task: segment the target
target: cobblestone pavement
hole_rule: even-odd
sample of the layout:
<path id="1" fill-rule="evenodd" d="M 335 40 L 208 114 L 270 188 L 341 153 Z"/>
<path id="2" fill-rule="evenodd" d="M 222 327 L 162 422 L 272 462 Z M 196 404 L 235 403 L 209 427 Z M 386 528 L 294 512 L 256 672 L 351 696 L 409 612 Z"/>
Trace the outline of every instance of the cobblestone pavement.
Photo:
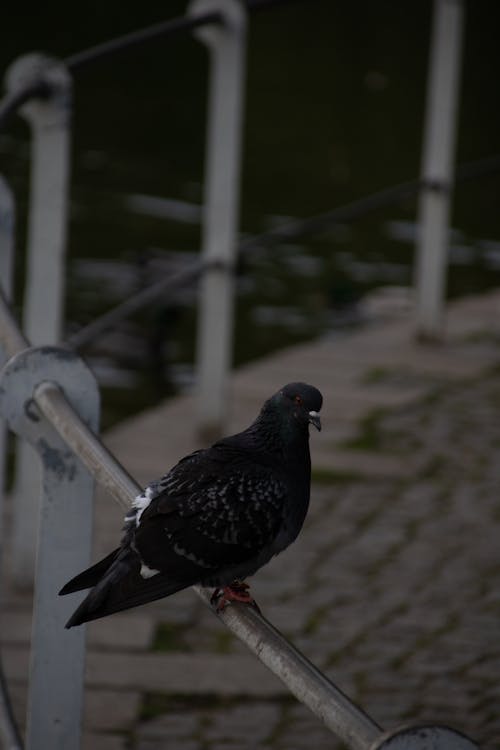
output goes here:
<path id="1" fill-rule="evenodd" d="M 265 616 L 384 728 L 421 720 L 448 724 L 467 733 L 486 750 L 500 747 L 500 330 L 500 293 L 455 305 L 450 320 L 450 339 L 444 348 L 411 345 L 407 322 L 384 324 L 338 340 L 318 342 L 290 350 L 238 372 L 233 380 L 237 398 L 231 427 L 241 427 L 272 387 L 300 377 L 319 386 L 325 395 L 324 432 L 312 436 L 314 482 L 309 516 L 297 542 L 254 577 L 251 588 Z M 340 750 L 341 744 L 260 665 L 189 590 L 165 600 L 90 625 L 84 750 L 251 750 L 255 748 Z M 193 447 L 193 434 L 178 432 L 172 442 L 172 425 L 184 423 L 192 405 L 187 400 L 178 399 L 117 429 L 108 438 L 109 445 L 140 482 L 152 478 Z M 18 717 L 24 716 L 30 599 L 6 588 L 2 619 L 3 654 Z M 95 557 L 114 545 L 122 515 L 102 494 L 97 495 Z"/>

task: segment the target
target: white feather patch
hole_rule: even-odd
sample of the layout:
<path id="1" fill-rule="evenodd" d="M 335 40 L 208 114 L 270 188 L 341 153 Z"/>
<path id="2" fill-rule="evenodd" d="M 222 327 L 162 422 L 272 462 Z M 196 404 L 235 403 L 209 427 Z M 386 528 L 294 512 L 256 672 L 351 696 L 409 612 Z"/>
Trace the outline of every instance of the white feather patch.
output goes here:
<path id="1" fill-rule="evenodd" d="M 143 563 L 141 564 L 140 575 L 145 579 L 147 579 L 152 577 L 156 575 L 160 572 L 159 570 L 150 568 L 146 565 Z"/>
<path id="2" fill-rule="evenodd" d="M 136 522 L 136 526 L 139 526 L 140 518 L 145 509 L 149 506 L 151 501 L 153 498 L 153 493 L 150 487 L 147 487 L 143 492 L 134 499 L 132 503 L 132 507 L 137 510 L 135 518 Z"/>

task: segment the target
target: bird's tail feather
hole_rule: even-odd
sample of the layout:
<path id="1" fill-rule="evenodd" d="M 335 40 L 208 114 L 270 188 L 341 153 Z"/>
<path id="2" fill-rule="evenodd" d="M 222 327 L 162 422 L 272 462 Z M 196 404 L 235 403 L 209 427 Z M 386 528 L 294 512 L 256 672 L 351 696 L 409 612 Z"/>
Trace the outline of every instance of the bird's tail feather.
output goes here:
<path id="1" fill-rule="evenodd" d="M 122 551 L 112 563 L 105 575 L 94 587 L 76 610 L 66 624 L 66 628 L 70 628 L 88 621 L 95 620 L 113 613 L 140 605 L 172 594 L 186 587 L 191 581 L 179 581 L 173 580 L 160 573 L 145 580 L 140 574 L 140 564 L 137 556 L 129 551 Z M 65 586 L 62 592 L 67 593 Z"/>
<path id="2" fill-rule="evenodd" d="M 95 586 L 103 577 L 115 560 L 120 552 L 120 548 L 117 548 L 107 556 L 94 565 L 83 571 L 72 579 L 60 590 L 59 594 L 64 595 L 75 592 Z"/>

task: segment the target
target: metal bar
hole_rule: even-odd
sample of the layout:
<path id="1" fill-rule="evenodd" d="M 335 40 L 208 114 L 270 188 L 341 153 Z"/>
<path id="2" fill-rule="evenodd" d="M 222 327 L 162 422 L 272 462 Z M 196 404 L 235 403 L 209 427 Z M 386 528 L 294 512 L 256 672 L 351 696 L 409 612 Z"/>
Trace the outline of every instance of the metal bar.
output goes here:
<path id="1" fill-rule="evenodd" d="M 369 750 L 480 750 L 479 746 L 460 732 L 443 725 L 429 725 L 422 724 L 415 726 L 405 726 L 385 732 Z"/>
<path id="2" fill-rule="evenodd" d="M 210 57 L 210 71 L 203 220 L 202 229 L 202 256 L 209 266 L 202 278 L 198 310 L 197 355 L 198 431 L 203 438 L 214 439 L 222 435 L 228 401 L 228 374 L 231 364 L 234 309 L 234 270 L 237 253 L 237 232 L 239 208 L 242 120 L 246 46 L 246 16 L 244 8 L 238 0 L 195 0 L 188 10 L 192 13 L 213 10 L 223 15 L 225 22 L 222 26 L 204 28 L 195 34 L 208 46 Z"/>
<path id="3" fill-rule="evenodd" d="M 4 290 L 0 287 L 0 341 L 7 356 L 10 358 L 23 349 L 28 347 L 29 343 L 20 330 L 7 302 Z"/>
<path id="4" fill-rule="evenodd" d="M 32 445 L 40 459 L 43 470 L 39 522 L 37 526 L 36 567 L 30 659 L 26 744 L 28 750 L 46 749 L 59 750 L 80 746 L 81 721 L 83 704 L 85 653 L 85 628 L 73 635 L 63 627 L 75 603 L 56 599 L 53 594 L 64 584 L 68 568 L 84 569 L 90 564 L 92 540 L 92 513 L 93 479 L 78 457 L 46 419 L 41 419 L 32 395 L 40 383 L 56 379 L 83 422 L 97 430 L 99 413 L 99 394 L 94 375 L 74 353 L 53 347 L 26 348 L 9 360 L 1 372 L 0 407 L 12 430 Z"/>
<path id="5" fill-rule="evenodd" d="M 30 197 L 27 239 L 27 263 L 23 329 L 32 345 L 54 344 L 61 340 L 64 296 L 66 234 L 69 194 L 69 165 L 71 98 L 71 79 L 67 70 L 61 62 L 39 54 L 30 54 L 17 59 L 8 70 L 6 80 L 9 93 L 22 92 L 26 86 L 44 81 L 50 93 L 47 97 L 34 99 L 24 105 L 20 112 L 30 125 L 32 138 L 31 158 Z M 17 443 L 14 487 L 13 492 L 12 565 L 13 580 L 20 586 L 30 586 L 34 575 L 37 528 L 37 513 L 32 504 L 40 483 L 39 462 L 30 445 L 24 441 Z"/>
<path id="6" fill-rule="evenodd" d="M 247 607 L 236 605 L 228 608 L 218 616 L 253 652 L 263 663 L 275 673 L 300 700 L 334 732 L 340 736 L 354 750 L 367 750 L 371 741 L 377 738 L 381 729 L 345 696 L 272 626 L 264 618 Z M 95 479 L 105 485 L 113 497 L 126 512 L 130 508 L 130 503 L 138 493 L 140 488 L 115 458 L 104 446 L 73 409 L 58 386 L 53 383 L 43 383 L 38 386 L 34 394 L 34 400 L 40 410 L 67 444 L 74 450 Z M 15 337 L 7 330 L 15 325 L 12 316 L 5 313 L 6 304 L 0 293 L 0 336 L 12 342 Z M 194 587 L 197 594 L 209 605 L 208 593 L 200 587 Z"/>
<path id="7" fill-rule="evenodd" d="M 223 23 L 223 17 L 218 12 L 211 12 L 192 17 L 184 16 L 167 20 L 97 45 L 69 56 L 63 60 L 69 71 L 76 72 L 113 55 L 181 31 L 188 31 L 208 25 Z M 34 98 L 44 98 L 50 95 L 50 88 L 44 80 L 35 80 L 14 93 L 7 96 L 0 104 L 0 131 L 4 128 L 12 115 L 26 102 Z M 278 5 L 290 3 L 295 0 L 247 0 L 246 7 L 252 11 L 264 10 Z"/>
<path id="8" fill-rule="evenodd" d="M 69 192 L 69 166 L 72 83 L 66 67 L 58 60 L 36 53 L 18 58 L 7 71 L 6 82 L 9 94 L 22 91 L 28 83 L 44 81 L 50 93 L 42 99 L 36 99 L 25 104 L 20 112 L 30 125 L 32 136 L 31 156 L 30 199 L 27 245 L 28 262 L 23 328 L 32 346 L 54 344 L 61 340 L 64 290 L 64 268 Z"/>
<path id="9" fill-rule="evenodd" d="M 139 494 L 141 489 L 138 485 L 101 442 L 98 438 L 78 416 L 58 385 L 53 382 L 43 382 L 35 389 L 34 400 L 40 410 L 64 440 L 92 474 L 124 509 L 129 510 L 131 500 Z"/>
<path id="10" fill-rule="evenodd" d="M 14 258 L 14 227 L 15 211 L 13 194 L 5 180 L 0 175 L 0 285 L 8 299 L 12 299 L 12 289 Z M 0 418 L 0 557 L 2 548 L 1 540 L 3 515 L 2 511 L 3 503 L 3 496 L 5 489 L 6 471 L 7 434 L 6 423 Z M 0 345 L 0 366 L 6 358 L 5 353 Z"/>
<path id="11" fill-rule="evenodd" d="M 0 283 L 8 299 L 10 299 L 12 294 L 12 288 L 14 257 L 14 234 L 15 212 L 14 198 L 12 192 L 4 178 L 0 174 Z"/>
<path id="12" fill-rule="evenodd" d="M 14 252 L 14 223 L 15 209 L 13 195 L 5 180 L 0 176 L 0 285 L 9 300 L 12 295 L 12 288 Z M 0 745 L 8 750 L 21 750 L 22 743 L 13 712 L 0 658 Z M 5 421 L 0 417 L 0 567 L 3 563 L 3 541 L 4 497 L 6 477 L 7 429 Z M 0 366 L 6 358 L 6 351 L 0 351 Z"/>
<path id="13" fill-rule="evenodd" d="M 10 701 L 6 682 L 1 662 L 0 663 L 0 746 L 6 750 L 22 750 L 23 746 L 22 740 L 15 721 Z"/>
<path id="14" fill-rule="evenodd" d="M 167 292 L 175 293 L 181 287 L 196 280 L 206 268 L 206 264 L 197 260 L 188 267 L 176 272 L 169 276 L 153 283 L 133 296 L 128 298 L 81 329 L 66 339 L 66 345 L 72 348 L 79 349 L 94 341 L 96 337 L 131 315 Z"/>
<path id="15" fill-rule="evenodd" d="M 290 644 L 282 634 L 257 611 L 247 606 L 239 605 L 228 607 L 219 615 L 229 629 L 280 679 L 285 683 L 289 690 L 317 716 L 323 721 L 328 728 L 345 742 L 348 747 L 357 750 L 366 750 L 380 736 L 382 729 L 363 711 L 358 707 L 306 658 L 303 654 Z M 200 598 L 210 607 L 210 595 L 207 590 L 197 586 L 193 587 Z"/>
<path id="16" fill-rule="evenodd" d="M 418 223 L 419 227 L 416 254 L 416 331 L 419 338 L 439 340 L 443 334 L 444 302 L 445 295 L 450 203 L 454 169 L 453 165 L 457 128 L 457 109 L 459 92 L 464 9 L 462 0 L 435 0 L 429 71 L 422 163 L 422 178 L 424 184 L 420 194 Z"/>
<path id="17" fill-rule="evenodd" d="M 289 241 L 310 234 L 321 232 L 341 223 L 349 223 L 383 207 L 392 205 L 415 195 L 426 184 L 419 179 L 395 185 L 320 214 L 304 219 L 299 219 L 288 222 L 270 231 L 243 239 L 238 246 L 238 257 L 245 257 L 253 251 L 284 241 Z M 75 349 L 82 349 L 109 329 L 166 293 L 174 293 L 184 286 L 196 281 L 203 273 L 208 265 L 200 261 L 195 261 L 190 266 L 161 279 L 96 318 L 65 340 L 66 345 Z M 456 181 L 466 181 L 500 171 L 500 155 L 493 155 L 486 158 L 463 163 L 456 168 Z"/>
<path id="18" fill-rule="evenodd" d="M 270 231 L 244 239 L 238 244 L 237 255 L 243 257 L 258 249 L 271 246 L 282 241 L 289 241 L 305 235 L 325 231 L 337 224 L 350 222 L 382 207 L 393 204 L 417 193 L 421 184 L 420 179 L 387 188 L 324 213 L 309 218 L 290 221 Z M 83 348 L 112 327 L 167 292 L 174 293 L 182 287 L 194 282 L 210 267 L 210 263 L 199 260 L 194 262 L 189 266 L 155 282 L 110 310 L 104 313 L 66 339 L 65 345 L 77 349 Z M 487 163 L 479 163 L 473 162 L 463 165 L 487 169 Z"/>
<path id="19" fill-rule="evenodd" d="M 156 24 L 95 46 L 66 58 L 65 63 L 70 70 L 74 71 L 107 57 L 126 50 L 180 31 L 188 31 L 205 25 L 221 23 L 223 19 L 218 12 L 208 12 L 195 17 L 184 16 Z"/>
<path id="20" fill-rule="evenodd" d="M 222 24 L 225 16 L 217 11 L 210 11 L 191 16 L 183 16 L 158 23 L 111 40 L 74 54 L 65 59 L 65 63 L 71 71 L 77 71 L 114 54 L 123 52 L 161 38 L 184 31 L 190 31 L 210 25 Z M 265 10 L 278 5 L 289 4 L 298 0 L 248 0 L 245 4 L 249 11 Z"/>

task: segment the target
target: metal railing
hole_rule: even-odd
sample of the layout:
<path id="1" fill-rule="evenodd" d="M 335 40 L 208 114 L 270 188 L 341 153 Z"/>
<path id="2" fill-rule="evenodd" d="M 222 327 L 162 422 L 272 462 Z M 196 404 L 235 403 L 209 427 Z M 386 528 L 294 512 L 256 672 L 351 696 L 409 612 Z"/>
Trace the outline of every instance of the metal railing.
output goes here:
<path id="1" fill-rule="evenodd" d="M 78 358 L 68 350 L 52 347 L 30 348 L 13 319 L 4 296 L 0 293 L 0 340 L 9 359 L 0 377 L 0 409 L 13 430 L 36 446 L 42 463 L 43 475 L 42 509 L 39 533 L 32 648 L 27 745 L 28 750 L 62 750 L 78 746 L 83 689 L 84 645 L 84 628 L 63 630 L 68 611 L 64 600 L 53 601 L 58 579 L 66 575 L 66 570 L 86 565 L 90 547 L 92 478 L 101 483 L 126 512 L 141 489 L 100 440 L 94 431 L 97 420 L 98 398 L 92 375 Z M 470 740 L 445 727 L 407 728 L 386 733 L 323 674 L 259 613 L 252 608 L 236 603 L 217 615 L 220 619 L 316 716 L 352 750 L 374 750 L 383 748 L 416 750 L 423 748 L 432 734 L 435 749 L 472 750 L 476 747 Z M 194 587 L 198 596 L 210 607 L 210 596 L 204 588 Z M 0 711 L 0 718 L 11 727 L 11 734 L 15 734 L 8 713 Z M 86 470 L 79 478 L 75 458 Z"/>
<path id="2" fill-rule="evenodd" d="M 227 406 L 227 377 L 231 365 L 234 286 L 234 263 L 238 221 L 241 124 L 242 118 L 246 40 L 246 7 L 260 9 L 274 4 L 271 0 L 242 4 L 237 0 L 193 0 L 185 17 L 151 27 L 60 61 L 37 54 L 20 57 L 9 69 L 6 77 L 8 93 L 3 111 L 12 114 L 13 102 L 23 105 L 20 112 L 29 122 L 32 132 L 32 174 L 28 221 L 27 280 L 23 313 L 23 330 L 33 345 L 55 344 L 62 339 L 62 305 L 64 297 L 64 255 L 68 209 L 70 119 L 72 92 L 71 72 L 122 50 L 180 31 L 193 30 L 208 49 L 210 66 L 202 254 L 205 270 L 200 287 L 198 354 L 198 428 L 201 433 L 221 434 Z M 13 569 L 18 585 L 28 585 L 33 575 L 35 532 L 29 505 L 38 482 L 32 450 L 22 442 L 18 447 L 16 465 Z M 37 97 L 27 99 L 26 91 Z M 0 127 L 2 123 L 2 111 L 0 106 Z"/>
<path id="3" fill-rule="evenodd" d="M 423 230 L 418 234 L 415 273 L 417 330 L 423 338 L 440 337 L 443 314 L 448 215 L 452 182 L 467 178 L 467 169 L 483 162 L 458 167 L 453 177 L 453 151 L 456 128 L 455 110 L 458 95 L 463 17 L 463 0 L 436 0 L 429 70 L 429 87 L 422 178 L 389 188 L 322 215 L 295 222 L 261 236 L 243 241 L 238 248 L 241 254 L 274 241 L 312 233 L 339 222 L 344 223 L 413 194 L 420 195 L 420 214 Z M 226 178 L 207 167 L 207 186 L 211 181 L 215 188 L 207 188 L 205 213 L 208 217 L 204 259 L 168 279 L 161 280 L 97 319 L 70 337 L 67 343 L 77 348 L 165 292 L 203 277 L 198 345 L 200 431 L 221 432 L 226 402 L 225 383 L 230 361 L 232 279 L 231 271 L 235 264 L 237 177 L 227 182 L 224 196 L 218 188 Z M 0 130 L 14 112 L 33 99 L 48 105 L 52 99 L 70 98 L 70 80 L 64 80 L 64 71 L 74 74 L 118 54 L 182 32 L 192 31 L 206 38 L 207 28 L 220 34 L 213 49 L 221 47 L 221 30 L 242 47 L 242 20 L 231 15 L 234 11 L 232 0 L 199 0 L 191 5 L 188 15 L 162 22 L 69 56 L 61 61 L 27 58 L 16 75 L 9 73 L 10 88 L 0 107 Z M 214 87 L 224 90 L 224 113 L 216 120 L 215 94 L 209 133 L 221 135 L 206 147 L 212 163 L 230 165 L 225 175 L 238 168 L 239 92 L 242 87 L 242 70 L 237 74 L 232 86 L 221 80 L 215 68 L 236 70 L 235 60 L 241 55 L 241 49 L 225 64 L 214 64 Z M 44 296 L 44 315 L 28 293 L 25 329 L 31 341 L 37 344 L 60 341 L 59 308 L 63 289 L 60 279 L 53 293 Z M 248 11 L 254 12 L 293 2 L 289 0 L 247 0 L 239 5 Z M 29 253 L 45 268 L 47 259 L 40 246 L 39 233 L 34 225 L 28 236 L 36 238 L 37 254 Z M 38 214 L 46 219 L 51 211 L 45 200 L 55 192 L 43 190 Z M 48 234 L 45 229 L 46 246 L 57 247 L 61 231 Z M 211 338 L 214 317 L 223 322 L 224 329 Z M 226 223 L 229 242 L 221 243 L 221 220 Z M 58 160 L 49 152 L 47 158 L 52 174 Z M 498 157 L 487 160 L 489 169 L 498 170 Z M 61 221 L 65 222 L 66 207 L 59 197 Z M 225 205 L 219 217 L 214 216 L 219 205 Z M 216 154 L 217 143 L 222 145 L 222 154 Z M 52 315 L 47 315 L 47 304 L 53 307 Z M 227 113 L 231 110 L 232 123 L 227 123 Z M 221 348 L 217 356 L 213 356 L 215 346 Z M 42 320 L 44 335 L 38 335 Z M 32 203 L 37 204 L 35 188 Z"/>
<path id="4" fill-rule="evenodd" d="M 336 226 L 350 224 L 375 212 L 402 202 L 408 198 L 416 196 L 422 188 L 437 189 L 435 183 L 428 183 L 423 179 L 415 179 L 386 188 L 323 213 L 308 218 L 292 220 L 264 233 L 248 237 L 238 243 L 237 260 L 249 257 L 256 251 L 272 248 L 276 244 L 295 241 L 303 237 L 309 237 L 327 231 Z M 129 297 L 65 338 L 64 345 L 78 351 L 85 349 L 99 337 L 167 293 L 173 294 L 197 281 L 206 272 L 208 264 L 200 259 L 179 270 L 158 280 Z M 494 154 L 489 157 L 459 164 L 456 169 L 455 182 L 460 183 L 500 172 L 500 155 Z"/>

